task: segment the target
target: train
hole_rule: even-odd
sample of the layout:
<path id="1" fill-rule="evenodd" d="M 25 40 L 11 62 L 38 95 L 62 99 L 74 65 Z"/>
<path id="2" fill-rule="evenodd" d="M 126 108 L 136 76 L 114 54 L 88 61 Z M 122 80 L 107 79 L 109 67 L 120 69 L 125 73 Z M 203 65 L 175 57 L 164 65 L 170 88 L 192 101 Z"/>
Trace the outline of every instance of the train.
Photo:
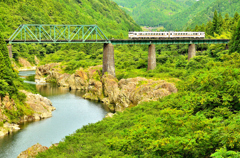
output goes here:
<path id="1" fill-rule="evenodd" d="M 138 32 L 130 31 L 128 35 L 129 39 L 204 39 L 205 37 L 205 32 L 177 32 L 173 31 L 167 32 Z"/>

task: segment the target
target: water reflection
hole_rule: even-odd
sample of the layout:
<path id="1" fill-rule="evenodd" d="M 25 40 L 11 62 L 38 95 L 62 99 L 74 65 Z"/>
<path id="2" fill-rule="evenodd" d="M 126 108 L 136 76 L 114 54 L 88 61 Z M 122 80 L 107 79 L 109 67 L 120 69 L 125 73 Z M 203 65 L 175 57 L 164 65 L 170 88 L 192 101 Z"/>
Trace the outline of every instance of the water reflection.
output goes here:
<path id="1" fill-rule="evenodd" d="M 58 87 L 56 84 L 37 84 L 36 87 L 37 91 L 42 95 L 45 96 L 49 96 L 47 97 L 52 96 L 59 95 L 68 93 L 69 91 L 69 89 L 65 88 Z"/>

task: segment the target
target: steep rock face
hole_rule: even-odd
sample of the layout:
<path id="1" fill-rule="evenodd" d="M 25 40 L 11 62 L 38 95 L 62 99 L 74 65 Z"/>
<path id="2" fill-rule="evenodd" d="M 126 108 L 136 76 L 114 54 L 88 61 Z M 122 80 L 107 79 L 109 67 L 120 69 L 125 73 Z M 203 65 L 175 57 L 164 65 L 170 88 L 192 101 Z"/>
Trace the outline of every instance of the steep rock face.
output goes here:
<path id="1" fill-rule="evenodd" d="M 65 87 L 70 89 L 79 90 L 83 90 L 87 93 L 83 97 L 87 99 L 93 100 L 100 101 L 108 105 L 109 109 L 114 112 L 115 111 L 122 111 L 126 108 L 133 106 L 135 106 L 144 101 L 148 101 L 157 100 L 162 98 L 172 93 L 176 93 L 177 89 L 174 84 L 167 82 L 163 80 L 158 80 L 148 79 L 140 77 L 127 79 L 123 79 L 119 81 L 113 76 L 106 74 L 103 77 L 101 72 L 102 66 L 94 66 L 89 68 L 85 70 L 81 68 L 71 75 L 67 74 L 62 74 L 57 71 L 48 71 L 51 64 L 47 64 L 45 69 L 43 65 L 38 72 L 41 72 L 41 76 L 39 75 L 40 79 L 43 75 L 48 75 L 47 78 L 56 78 L 57 84 L 61 87 Z M 42 73 L 42 69 L 43 70 L 47 70 Z"/>
<path id="2" fill-rule="evenodd" d="M 83 90 L 87 90 L 88 84 L 88 76 L 86 72 L 85 72 L 81 67 L 79 71 L 78 69 L 75 73 L 75 81 L 76 89 Z"/>
<path id="3" fill-rule="evenodd" d="M 111 105 L 112 104 L 113 104 L 117 102 L 117 99 L 119 94 L 118 81 L 114 76 L 110 75 L 104 75 L 102 78 L 102 82 L 104 89 L 104 96 L 108 98 Z"/>
<path id="4" fill-rule="evenodd" d="M 36 157 L 38 153 L 43 152 L 49 149 L 48 148 L 48 147 L 40 145 L 41 144 L 36 144 L 26 150 L 20 153 L 17 158 L 26 158 L 30 157 L 32 158 Z"/>

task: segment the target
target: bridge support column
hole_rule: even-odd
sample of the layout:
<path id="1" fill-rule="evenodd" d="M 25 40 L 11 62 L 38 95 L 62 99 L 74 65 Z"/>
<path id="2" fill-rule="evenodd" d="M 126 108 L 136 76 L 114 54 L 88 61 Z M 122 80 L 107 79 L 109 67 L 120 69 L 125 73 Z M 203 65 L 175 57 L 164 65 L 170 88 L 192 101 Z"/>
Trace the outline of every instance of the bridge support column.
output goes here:
<path id="1" fill-rule="evenodd" d="M 188 61 L 190 61 L 190 59 L 196 56 L 196 45 L 195 44 L 191 44 L 189 45 L 188 54 Z"/>
<path id="2" fill-rule="evenodd" d="M 107 72 L 115 77 L 115 69 L 114 54 L 114 46 L 110 43 L 104 43 L 103 54 L 103 67 L 102 74 L 104 75 L 105 72 Z"/>
<path id="3" fill-rule="evenodd" d="M 148 70 L 152 70 L 156 68 L 156 53 L 155 46 L 156 45 L 152 44 L 150 46 L 149 44 L 148 58 Z"/>
<path id="4" fill-rule="evenodd" d="M 14 57 L 12 55 L 12 45 L 7 45 L 8 50 L 9 54 L 9 58 L 10 58 Z"/>
<path id="5" fill-rule="evenodd" d="M 228 50 L 229 48 L 228 44 L 226 44 L 225 49 Z"/>

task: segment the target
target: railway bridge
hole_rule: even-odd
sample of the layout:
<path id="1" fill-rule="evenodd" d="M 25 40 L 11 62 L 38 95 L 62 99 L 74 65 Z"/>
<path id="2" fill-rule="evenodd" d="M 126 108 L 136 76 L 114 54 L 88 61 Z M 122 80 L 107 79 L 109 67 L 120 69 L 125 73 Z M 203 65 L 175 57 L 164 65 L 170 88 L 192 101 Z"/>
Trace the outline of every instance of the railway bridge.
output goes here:
<path id="1" fill-rule="evenodd" d="M 103 43 L 103 74 L 107 72 L 115 77 L 114 49 L 114 45 L 149 45 L 148 58 L 148 70 L 155 69 L 156 65 L 156 55 L 155 44 L 189 44 L 188 55 L 188 61 L 196 55 L 196 44 L 226 44 L 226 47 L 229 42 L 229 39 L 138 39 L 113 39 L 109 40 L 100 29 L 97 25 L 54 25 L 46 24 L 48 25 L 34 24 L 24 24 L 19 26 L 9 39 L 5 40 L 8 45 L 9 55 L 10 59 L 12 56 L 12 44 L 16 44 L 49 43 L 95 43 Z"/>

